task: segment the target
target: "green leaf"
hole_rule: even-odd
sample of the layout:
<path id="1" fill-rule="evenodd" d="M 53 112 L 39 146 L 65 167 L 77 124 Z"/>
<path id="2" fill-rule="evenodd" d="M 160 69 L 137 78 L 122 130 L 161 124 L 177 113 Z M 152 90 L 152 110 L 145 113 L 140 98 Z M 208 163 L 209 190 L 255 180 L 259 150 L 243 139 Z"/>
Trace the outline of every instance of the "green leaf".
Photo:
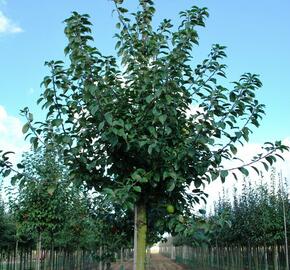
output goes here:
<path id="1" fill-rule="evenodd" d="M 45 87 L 46 89 L 51 82 L 53 80 L 48 76 L 46 76 L 43 81 L 43 83 Z"/>
<path id="2" fill-rule="evenodd" d="M 220 175 L 222 178 L 226 178 L 228 175 L 228 171 L 226 170 L 222 170 L 220 174 Z"/>
<path id="3" fill-rule="evenodd" d="M 203 215 L 207 214 L 206 213 L 206 210 L 204 209 L 199 209 L 199 213 Z"/>
<path id="4" fill-rule="evenodd" d="M 178 223 L 175 228 L 175 232 L 178 233 L 180 233 L 185 230 L 185 226 L 183 224 L 179 223 Z"/>
<path id="5" fill-rule="evenodd" d="M 235 102 L 237 97 L 236 96 L 235 92 L 233 91 L 231 92 L 230 93 L 230 100 L 231 102 Z"/>
<path id="6" fill-rule="evenodd" d="M 33 114 L 31 113 L 29 113 L 28 118 L 31 123 L 33 120 Z"/>
<path id="7" fill-rule="evenodd" d="M 254 166 L 251 166 L 252 170 L 253 168 L 257 174 L 260 175 L 260 173 L 258 169 Z"/>
<path id="8" fill-rule="evenodd" d="M 162 115 L 158 117 L 158 118 L 162 125 L 164 124 L 167 118 L 167 116 L 166 115 Z"/>
<path id="9" fill-rule="evenodd" d="M 242 167 L 237 168 L 241 171 L 240 172 L 246 176 L 250 175 L 249 174 L 248 170 L 247 169 L 243 167 Z"/>
<path id="10" fill-rule="evenodd" d="M 133 190 L 140 193 L 141 191 L 141 187 L 139 186 L 133 186 Z"/>
<path id="11" fill-rule="evenodd" d="M 23 169 L 25 166 L 23 164 L 19 163 L 17 165 L 18 170 L 19 169 Z"/>
<path id="12" fill-rule="evenodd" d="M 282 160 L 285 161 L 284 157 L 279 154 L 274 154 Z"/>
<path id="13" fill-rule="evenodd" d="M 58 119 L 60 118 L 56 119 L 55 119 L 51 121 L 51 123 L 52 125 L 57 127 L 61 125 L 62 125 L 63 121 L 63 119 Z"/>
<path id="14" fill-rule="evenodd" d="M 211 176 L 211 180 L 213 181 L 217 179 L 219 175 L 218 173 L 212 171 L 210 172 Z"/>
<path id="15" fill-rule="evenodd" d="M 138 143 L 140 148 L 141 148 L 148 143 L 146 142 L 148 141 L 139 141 Z"/>
<path id="16" fill-rule="evenodd" d="M 129 123 L 127 123 L 126 125 L 125 123 L 125 128 L 126 130 L 130 130 L 132 127 L 133 126 Z"/>
<path id="17" fill-rule="evenodd" d="M 155 128 L 153 126 L 149 126 L 148 129 L 150 133 L 155 137 L 153 138 L 157 138 L 157 134 Z"/>
<path id="18" fill-rule="evenodd" d="M 116 42 L 115 49 L 118 49 L 121 45 L 121 41 L 120 40 Z"/>
<path id="19" fill-rule="evenodd" d="M 177 175 L 176 174 L 174 171 L 164 171 L 163 176 L 163 178 L 164 180 L 169 177 L 174 179 L 175 181 L 177 179 Z"/>
<path id="20" fill-rule="evenodd" d="M 237 175 L 233 172 L 232 173 L 232 174 L 234 177 L 237 182 L 238 180 Z"/>
<path id="21" fill-rule="evenodd" d="M 112 189 L 108 188 L 104 188 L 103 191 L 104 193 L 110 197 L 115 197 L 115 193 Z"/>
<path id="22" fill-rule="evenodd" d="M 128 11 L 128 9 L 122 7 L 118 7 L 118 9 L 120 12 L 121 13 L 127 13 Z"/>
<path id="23" fill-rule="evenodd" d="M 11 171 L 10 169 L 6 169 L 3 173 L 3 176 L 4 178 L 10 175 Z"/>
<path id="24" fill-rule="evenodd" d="M 48 187 L 47 190 L 47 191 L 49 195 L 53 195 L 54 191 L 55 193 L 56 187 L 55 185 L 52 185 Z"/>
<path id="25" fill-rule="evenodd" d="M 34 150 L 36 150 L 38 147 L 39 140 L 38 137 L 32 137 L 30 138 L 30 142 L 32 145 Z"/>
<path id="26" fill-rule="evenodd" d="M 103 120 L 98 126 L 98 130 L 101 131 L 104 127 L 105 123 Z"/>
<path id="27" fill-rule="evenodd" d="M 23 134 L 27 133 L 30 127 L 30 125 L 31 124 L 27 123 L 23 126 L 22 131 Z"/>
<path id="28" fill-rule="evenodd" d="M 71 144 L 72 142 L 72 140 L 70 136 L 66 135 L 62 138 L 62 141 L 67 144 Z"/>
<path id="29" fill-rule="evenodd" d="M 148 148 L 148 153 L 151 155 L 154 148 L 156 146 L 154 142 L 153 144 L 150 144 Z"/>
<path id="30" fill-rule="evenodd" d="M 111 112 L 107 112 L 104 116 L 106 121 L 108 122 L 108 124 L 112 126 L 113 125 L 113 121 L 112 118 L 113 120 L 112 113 Z"/>
<path id="31" fill-rule="evenodd" d="M 147 103 L 151 103 L 152 99 L 153 101 L 154 96 L 152 95 L 148 95 L 150 96 L 147 96 L 145 100 L 146 100 Z"/>
<path id="32" fill-rule="evenodd" d="M 99 106 L 97 105 L 95 105 L 91 107 L 91 111 L 92 115 L 95 115 L 98 110 L 99 110 Z"/>
<path id="33" fill-rule="evenodd" d="M 176 182 L 173 178 L 172 180 L 170 180 L 166 187 L 166 189 L 168 192 L 172 192 L 175 188 L 176 184 Z"/>
<path id="34" fill-rule="evenodd" d="M 274 164 L 273 163 L 273 161 L 272 156 L 269 156 L 265 157 L 265 158 L 270 165 Z"/>
<path id="35" fill-rule="evenodd" d="M 12 186 L 16 186 L 15 185 L 18 179 L 18 176 L 14 175 L 16 176 L 11 177 L 11 181 L 10 182 Z"/>
<path id="36" fill-rule="evenodd" d="M 124 121 L 121 119 L 113 121 L 113 126 L 117 126 L 124 127 Z"/>
<path id="37" fill-rule="evenodd" d="M 237 154 L 237 148 L 232 144 L 231 143 L 230 148 L 231 152 L 235 155 Z"/>
<path id="38" fill-rule="evenodd" d="M 269 167 L 267 163 L 262 161 L 262 163 L 266 171 L 270 170 L 269 169 Z"/>
<path id="39" fill-rule="evenodd" d="M 166 135 L 170 135 L 172 133 L 172 129 L 170 127 L 166 126 L 165 129 L 165 133 Z"/>

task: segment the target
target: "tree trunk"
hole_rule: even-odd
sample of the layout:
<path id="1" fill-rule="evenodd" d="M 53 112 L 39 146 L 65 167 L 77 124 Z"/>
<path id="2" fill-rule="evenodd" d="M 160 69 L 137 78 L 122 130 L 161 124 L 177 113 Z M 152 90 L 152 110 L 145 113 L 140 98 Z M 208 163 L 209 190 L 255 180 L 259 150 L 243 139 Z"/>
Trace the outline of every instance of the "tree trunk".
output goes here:
<path id="1" fill-rule="evenodd" d="M 16 240 L 15 248 L 14 252 L 14 256 L 13 269 L 16 270 L 16 263 L 18 260 L 18 240 Z"/>
<path id="2" fill-rule="evenodd" d="M 247 249 L 247 253 L 248 261 L 248 265 L 249 269 L 251 269 L 252 261 L 251 251 L 251 247 L 249 243 L 248 242 Z"/>
<path id="3" fill-rule="evenodd" d="M 7 258 L 7 262 L 6 269 L 10 269 L 10 251 L 8 251 Z"/>
<path id="4" fill-rule="evenodd" d="M 36 266 L 36 270 L 40 270 L 41 266 L 40 268 L 41 264 L 41 239 L 42 241 L 41 237 L 41 233 L 39 233 L 37 243 L 37 253 Z"/>
<path id="5" fill-rule="evenodd" d="M 172 245 L 171 250 L 171 260 L 175 260 L 176 258 L 175 259 L 176 254 L 175 250 L 175 246 Z"/>
<path id="6" fill-rule="evenodd" d="M 124 253 L 123 255 L 124 251 L 123 247 L 121 247 L 120 254 L 120 270 L 124 270 Z"/>
<path id="7" fill-rule="evenodd" d="M 216 241 L 215 245 L 216 243 L 216 258 L 217 268 L 221 267 L 220 266 L 220 261 L 219 258 L 220 260 L 219 256 L 220 254 L 219 253 L 219 249 L 218 244 L 216 239 L 215 243 Z"/>
<path id="8" fill-rule="evenodd" d="M 210 266 L 213 267 L 214 265 L 214 248 L 212 245 L 210 248 L 210 255 L 211 253 L 210 258 Z"/>
<path id="9" fill-rule="evenodd" d="M 49 265 L 50 269 L 54 269 L 54 244 L 52 239 L 51 242 L 51 243 L 49 255 Z"/>
<path id="10" fill-rule="evenodd" d="M 99 249 L 99 258 L 100 256 L 99 266 L 98 270 L 102 270 L 102 264 L 103 266 L 102 262 L 103 258 L 102 260 L 103 254 L 102 246 L 100 246 Z"/>
<path id="11" fill-rule="evenodd" d="M 77 257 L 76 255 L 77 262 L 76 266 L 77 270 L 80 270 L 81 268 L 81 251 L 79 247 L 77 249 L 77 254 L 76 252 Z"/>
<path id="12" fill-rule="evenodd" d="M 285 246 L 285 254 L 286 266 L 286 270 L 289 270 L 289 263 L 288 250 L 288 246 L 287 229 L 287 225 L 286 212 L 285 207 L 284 198 L 282 198 L 283 208 L 283 216 L 284 226 L 284 230 Z"/>
<path id="13" fill-rule="evenodd" d="M 264 258 L 265 266 L 265 270 L 268 270 L 269 266 L 268 265 L 268 254 L 267 247 L 268 246 L 264 245 Z"/>
<path id="14" fill-rule="evenodd" d="M 257 270 L 259 270 L 259 254 L 258 247 L 253 247 L 253 253 L 255 268 Z"/>
<path id="15" fill-rule="evenodd" d="M 21 249 L 20 252 L 19 257 L 19 261 L 16 262 L 19 263 L 19 270 L 23 270 L 23 249 Z M 24 257 L 25 259 L 25 256 Z M 25 264 L 25 261 L 24 262 Z"/>
<path id="16" fill-rule="evenodd" d="M 146 254 L 146 247 L 147 225 L 147 219 L 146 206 L 144 203 L 140 203 L 135 205 L 135 209 L 134 228 L 134 270 L 145 270 Z"/>
<path id="17" fill-rule="evenodd" d="M 274 246 L 274 270 L 278 270 L 278 247 L 276 243 Z"/>
<path id="18" fill-rule="evenodd" d="M 29 261 L 30 259 L 29 266 L 31 270 L 32 268 L 33 254 L 33 252 L 32 247 L 30 250 L 30 254 L 29 255 L 30 258 Z"/>

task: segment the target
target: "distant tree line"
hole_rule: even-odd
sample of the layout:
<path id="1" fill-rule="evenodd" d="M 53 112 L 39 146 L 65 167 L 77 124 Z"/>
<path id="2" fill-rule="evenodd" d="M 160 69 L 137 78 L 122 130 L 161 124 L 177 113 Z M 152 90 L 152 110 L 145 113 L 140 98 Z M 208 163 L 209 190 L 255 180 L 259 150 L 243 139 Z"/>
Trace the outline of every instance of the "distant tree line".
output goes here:
<path id="1" fill-rule="evenodd" d="M 288 196 L 288 190 L 287 179 L 283 178 L 281 174 L 276 173 L 275 169 L 272 169 L 270 177 L 267 181 L 262 177 L 255 182 L 254 179 L 244 178 L 241 191 L 233 190 L 233 197 L 229 198 L 225 192 L 220 196 L 219 200 L 215 203 L 214 212 L 204 217 L 204 225 L 198 233 L 202 233 L 203 239 L 197 238 L 196 232 L 191 235 L 177 235 L 173 237 L 171 247 L 176 246 L 175 250 L 168 249 L 170 245 L 163 243 L 163 251 L 169 255 L 180 259 L 185 257 L 188 262 L 195 265 L 197 264 L 217 266 L 227 266 L 236 267 L 236 269 L 245 269 L 242 267 L 249 267 L 246 269 L 267 269 L 271 266 L 277 269 L 282 266 L 289 270 L 287 263 L 288 259 L 288 247 L 287 242 L 290 232 L 290 202 Z M 190 247 L 192 251 L 183 251 L 182 246 Z"/>
<path id="2" fill-rule="evenodd" d="M 6 191 L 8 198 L 4 202 L 0 199 L 0 269 L 46 269 L 80 269 L 99 266 L 99 270 L 116 259 L 116 253 L 120 253 L 121 249 L 132 247 L 133 235 L 133 219 L 130 213 L 111 203 L 102 195 L 96 192 L 89 191 L 80 183 L 72 184 L 69 180 L 65 168 L 62 164 L 60 155 L 53 149 L 41 149 L 36 152 L 25 154 L 23 158 L 23 172 L 21 178 L 12 178 L 12 182 L 15 186 L 10 186 Z"/>

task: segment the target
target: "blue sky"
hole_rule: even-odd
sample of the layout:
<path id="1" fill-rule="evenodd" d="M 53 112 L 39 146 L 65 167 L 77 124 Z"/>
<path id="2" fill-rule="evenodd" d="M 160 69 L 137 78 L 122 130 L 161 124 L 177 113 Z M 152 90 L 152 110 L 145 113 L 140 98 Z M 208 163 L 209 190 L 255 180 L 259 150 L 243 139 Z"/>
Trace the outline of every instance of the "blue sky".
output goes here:
<path id="1" fill-rule="evenodd" d="M 200 45 L 194 52 L 194 57 L 197 62 L 207 56 L 212 44 L 217 43 L 227 46 L 228 81 L 236 81 L 243 72 L 259 73 L 264 86 L 258 94 L 260 101 L 266 105 L 266 115 L 260 128 L 255 130 L 251 140 L 251 150 L 256 149 L 261 142 L 268 141 L 290 138 L 290 91 L 289 87 L 290 73 L 289 65 L 290 61 L 290 0 L 284 0 L 272 1 L 268 0 L 260 1 L 241 0 L 231 1 L 202 0 L 197 1 L 187 0 L 155 0 L 157 12 L 154 22 L 158 22 L 163 18 L 171 18 L 176 24 L 178 16 L 178 12 L 194 5 L 209 7 L 210 16 L 206 28 L 200 29 Z M 73 11 L 90 14 L 94 29 L 95 45 L 105 54 L 113 54 L 115 42 L 113 38 L 115 31 L 116 16 L 112 12 L 113 6 L 111 1 L 107 0 L 52 0 L 48 1 L 30 0 L 0 0 L 0 148 L 20 152 L 27 148 L 22 139 L 21 128 L 23 119 L 19 115 L 19 110 L 27 106 L 36 114 L 35 118 L 42 118 L 43 113 L 37 105 L 36 101 L 41 93 L 40 84 L 47 71 L 44 65 L 45 60 L 64 59 L 63 51 L 66 41 L 63 32 L 64 26 L 62 22 Z M 125 0 L 126 5 L 131 9 L 136 9 L 138 0 Z M 244 150 L 244 156 L 249 155 L 248 150 Z M 290 153 L 286 159 L 290 160 Z"/>
<path id="2" fill-rule="evenodd" d="M 200 45 L 194 53 L 197 61 L 206 57 L 212 43 L 218 43 L 227 46 L 228 59 L 227 60 L 229 82 L 238 79 L 239 75 L 247 71 L 260 74 L 264 85 L 259 94 L 260 100 L 266 104 L 267 114 L 260 129 L 256 130 L 251 139 L 255 142 L 261 142 L 267 140 L 282 139 L 290 135 L 289 117 L 290 113 L 289 69 L 290 57 L 290 4 L 289 0 L 271 1 L 194 1 L 184 0 L 174 1 L 156 0 L 157 15 L 155 19 L 156 23 L 163 17 L 171 18 L 177 23 L 177 12 L 193 5 L 209 7 L 210 17 L 207 21 L 207 27 L 200 30 Z M 66 43 L 63 33 L 64 26 L 62 22 L 73 11 L 90 14 L 94 25 L 94 33 L 96 46 L 106 54 L 112 54 L 115 42 L 113 38 L 116 17 L 112 12 L 113 6 L 110 0 L 99 0 L 95 1 L 87 0 L 78 1 L 66 0 L 54 0 L 46 1 L 28 0 L 24 1 L 14 0 L 0 0 L 0 103 L 10 115 L 18 117 L 20 108 L 28 106 L 36 113 L 40 113 L 40 109 L 34 104 L 42 90 L 39 86 L 42 78 L 48 73 L 43 64 L 45 60 L 63 59 L 63 49 Z M 128 0 L 124 2 L 132 9 L 137 8 L 138 0 Z M 1 27 L 4 18 L 8 21 L 9 27 Z"/>

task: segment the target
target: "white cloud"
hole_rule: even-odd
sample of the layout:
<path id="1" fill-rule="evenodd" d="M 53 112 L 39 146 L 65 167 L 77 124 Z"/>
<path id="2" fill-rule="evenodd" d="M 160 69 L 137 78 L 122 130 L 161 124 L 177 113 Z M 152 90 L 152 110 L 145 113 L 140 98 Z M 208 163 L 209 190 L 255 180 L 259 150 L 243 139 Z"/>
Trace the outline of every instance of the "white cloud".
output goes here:
<path id="1" fill-rule="evenodd" d="M 14 23 L 0 11 L 0 34 L 9 33 L 18 33 L 23 32 L 23 30 L 22 28 L 18 26 Z"/>
<path id="2" fill-rule="evenodd" d="M 17 141 L 21 138 L 23 138 L 21 133 L 22 125 L 21 121 L 16 117 L 8 115 L 4 107 L 0 105 L 0 146 L 5 147 L 4 143 L 13 142 Z"/>
<path id="3" fill-rule="evenodd" d="M 234 186 L 237 189 L 238 193 L 241 191 L 243 182 L 243 176 L 240 172 L 236 172 L 239 181 L 235 181 L 234 177 L 230 176 L 226 179 L 226 182 L 222 184 L 222 182 L 218 179 L 209 184 L 204 191 L 209 194 L 209 196 L 207 208 L 211 210 L 213 206 L 213 202 L 218 200 L 219 195 L 225 190 L 228 197 L 231 199 Z M 238 156 L 247 163 L 250 161 L 253 156 L 261 152 L 262 145 L 249 143 L 238 149 Z M 289 185 L 290 181 L 290 170 L 289 166 L 290 162 L 290 152 L 284 152 L 282 155 L 285 160 L 277 159 L 277 161 L 274 165 L 277 173 L 282 173 L 283 178 L 287 178 Z M 263 165 L 260 162 L 254 165 L 262 172 L 263 180 L 253 169 L 249 168 L 249 176 L 247 179 L 254 185 L 261 182 L 268 183 L 270 182 L 270 172 L 266 172 Z M 226 169 L 232 168 L 240 165 L 242 163 L 238 161 L 234 161 L 223 163 Z M 290 147 L 290 137 L 283 140 L 283 144 L 284 144 Z"/>
<path id="4" fill-rule="evenodd" d="M 8 114 L 4 107 L 0 105 L 0 149 L 4 151 L 12 151 L 16 153 L 15 157 L 13 157 L 12 161 L 16 161 L 17 157 L 20 157 L 23 152 L 24 151 L 28 150 L 28 145 L 29 144 L 24 141 L 24 137 L 22 133 L 22 128 L 23 124 L 17 117 L 9 115 Z"/>
<path id="5" fill-rule="evenodd" d="M 3 106 L 0 105 L 0 150 L 3 150 L 4 152 L 9 151 L 15 152 L 16 153 L 9 156 L 11 161 L 14 165 L 20 161 L 22 153 L 29 150 L 29 144 L 24 141 L 24 137 L 22 133 L 22 128 L 23 124 L 17 117 L 9 115 Z M 3 186 L 4 188 L 8 185 L 9 181 L 4 181 Z M 1 183 L 1 177 L 0 179 L 0 185 Z M 1 193 L 0 196 L 1 198 Z"/>

